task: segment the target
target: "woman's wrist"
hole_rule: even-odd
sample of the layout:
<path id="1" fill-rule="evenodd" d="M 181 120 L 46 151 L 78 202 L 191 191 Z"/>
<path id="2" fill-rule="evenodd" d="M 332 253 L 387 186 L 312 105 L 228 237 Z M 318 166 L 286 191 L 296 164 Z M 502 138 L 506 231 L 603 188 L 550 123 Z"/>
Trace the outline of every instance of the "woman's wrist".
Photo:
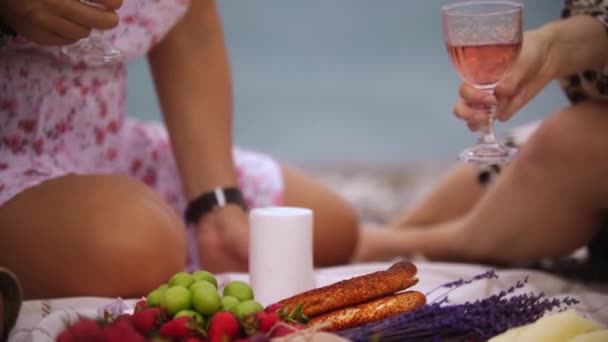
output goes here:
<path id="1" fill-rule="evenodd" d="M 592 16 L 586 15 L 577 15 L 567 19 L 551 22 L 534 31 L 538 41 L 546 45 L 547 57 L 547 71 L 551 73 L 552 78 L 561 78 L 590 69 L 602 69 L 607 66 L 608 58 L 608 37 L 604 24 Z"/>
<path id="2" fill-rule="evenodd" d="M 185 211 L 184 217 L 187 224 L 198 224 L 203 217 L 208 214 L 217 209 L 222 209 L 228 206 L 232 205 L 240 207 L 245 212 L 247 212 L 248 208 L 242 193 L 238 187 L 217 187 L 211 191 L 205 192 L 189 202 Z"/>
<path id="3" fill-rule="evenodd" d="M 546 55 L 542 70 L 539 72 L 543 73 L 546 79 L 556 79 L 562 76 L 561 76 L 563 60 L 563 50 L 558 41 L 558 29 L 557 24 L 560 22 L 551 22 L 535 30 L 532 30 L 526 33 L 528 39 L 531 43 L 540 45 L 540 51 L 546 51 Z M 524 45 L 526 41 L 524 40 Z"/>
<path id="4" fill-rule="evenodd" d="M 181 174 L 184 184 L 185 193 L 188 200 L 192 200 L 199 196 L 203 193 L 211 191 L 218 187 L 237 187 L 238 185 L 236 168 L 230 159 L 207 154 L 201 153 L 201 157 L 194 158 L 190 155 L 184 154 L 184 159 L 188 158 L 183 165 Z"/>

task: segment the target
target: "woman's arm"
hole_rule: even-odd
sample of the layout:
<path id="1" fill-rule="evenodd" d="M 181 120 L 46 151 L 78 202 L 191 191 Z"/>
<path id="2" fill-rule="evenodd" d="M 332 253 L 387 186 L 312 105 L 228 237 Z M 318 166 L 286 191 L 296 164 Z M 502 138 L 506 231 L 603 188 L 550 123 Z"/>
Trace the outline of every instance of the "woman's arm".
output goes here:
<path id="1" fill-rule="evenodd" d="M 236 186 L 236 178 L 232 155 L 232 101 L 230 76 L 220 19 L 213 0 L 194 0 L 183 18 L 149 55 L 151 67 L 160 101 L 187 197 L 192 199 L 204 192 L 219 186 Z"/>
<path id="2" fill-rule="evenodd" d="M 165 38 L 149 54 L 150 63 L 165 120 L 187 199 L 191 200 L 213 188 L 237 185 L 236 171 L 232 157 L 232 99 L 230 74 L 219 15 L 213 0 L 192 0 L 187 13 Z M 248 252 L 247 214 L 237 205 L 227 205 L 224 209 L 211 212 L 202 218 L 197 227 L 197 239 L 200 263 L 211 271 L 241 271 L 246 269 Z"/>
<path id="3" fill-rule="evenodd" d="M 564 77 L 589 69 L 602 69 L 608 66 L 608 33 L 604 24 L 598 19 L 588 15 L 577 15 L 567 19 L 552 22 L 538 29 L 538 34 L 545 35 L 549 45 L 547 55 L 552 73 L 555 78 Z"/>

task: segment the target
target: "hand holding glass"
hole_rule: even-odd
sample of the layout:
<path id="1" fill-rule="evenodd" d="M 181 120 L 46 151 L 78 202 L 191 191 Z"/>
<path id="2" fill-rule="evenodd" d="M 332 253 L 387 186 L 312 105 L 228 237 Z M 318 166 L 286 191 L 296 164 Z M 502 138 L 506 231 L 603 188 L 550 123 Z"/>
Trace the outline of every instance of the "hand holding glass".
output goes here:
<path id="1" fill-rule="evenodd" d="M 442 7 L 442 20 L 443 36 L 451 61 L 462 79 L 477 88 L 493 94 L 495 87 L 504 77 L 519 55 L 521 49 L 523 30 L 523 3 L 516 1 L 484 0 L 459 1 Z M 487 125 L 481 128 L 482 134 L 475 146 L 466 149 L 459 155 L 459 159 L 463 161 L 484 164 L 504 164 L 509 162 L 514 155 L 515 151 L 499 144 L 494 136 L 494 121 L 495 105 L 479 109 L 486 112 L 488 117 Z"/>
<path id="2" fill-rule="evenodd" d="M 83 62 L 92 66 L 98 66 L 121 62 L 126 58 L 122 50 L 116 47 L 108 40 L 106 32 L 97 29 L 93 29 L 88 37 L 83 39 L 72 45 L 64 46 L 61 51 L 75 62 Z M 118 10 L 119 16 L 126 11 L 137 11 L 139 8 L 139 0 L 124 0 L 120 9 Z M 91 6 L 100 7 L 100 5 L 94 1 L 81 0 L 81 2 Z"/>

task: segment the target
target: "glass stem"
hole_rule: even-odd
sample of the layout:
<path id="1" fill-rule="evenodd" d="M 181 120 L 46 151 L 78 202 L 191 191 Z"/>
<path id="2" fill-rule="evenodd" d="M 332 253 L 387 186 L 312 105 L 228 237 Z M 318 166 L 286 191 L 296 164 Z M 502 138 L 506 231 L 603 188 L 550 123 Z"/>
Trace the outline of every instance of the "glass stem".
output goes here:
<path id="1" fill-rule="evenodd" d="M 89 38 L 89 42 L 93 45 L 98 45 L 100 46 L 105 42 L 104 37 L 104 30 L 94 29 L 90 32 Z"/>
<path id="2" fill-rule="evenodd" d="M 487 145 L 490 144 L 497 144 L 494 132 L 495 113 L 496 109 L 496 105 L 492 105 L 484 107 L 486 111 L 487 117 L 487 121 L 481 128 L 481 135 L 479 139 L 479 143 Z M 489 89 L 484 89 L 487 93 L 493 95 L 494 87 Z"/>

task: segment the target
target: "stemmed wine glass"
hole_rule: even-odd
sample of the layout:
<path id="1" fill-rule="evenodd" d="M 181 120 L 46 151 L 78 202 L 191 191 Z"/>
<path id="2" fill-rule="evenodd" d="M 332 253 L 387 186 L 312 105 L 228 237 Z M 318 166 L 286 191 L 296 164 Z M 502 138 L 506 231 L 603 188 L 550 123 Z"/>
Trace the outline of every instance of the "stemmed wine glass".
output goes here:
<path id="1" fill-rule="evenodd" d="M 477 88 L 493 94 L 495 87 L 503 78 L 518 57 L 521 49 L 523 30 L 523 4 L 516 0 L 470 0 L 451 3 L 441 7 L 443 36 L 451 61 L 462 79 Z M 478 109 L 488 112 L 488 122 L 481 130 L 482 134 L 475 145 L 466 149 L 460 153 L 459 159 L 463 161 L 481 164 L 504 164 L 509 162 L 515 153 L 514 149 L 507 148 L 498 143 L 494 134 L 494 121 L 495 105 Z"/>
<path id="2" fill-rule="evenodd" d="M 62 47 L 61 51 L 72 60 L 78 62 L 83 62 L 89 65 L 98 66 L 120 62 L 124 60 L 125 56 L 122 50 L 116 47 L 108 40 L 106 31 L 97 29 L 93 29 L 88 37 L 82 39 L 74 44 Z M 124 0 L 122 6 L 118 11 L 119 17 L 123 13 L 129 11 L 137 11 L 139 8 L 139 0 Z M 99 7 L 100 5 L 93 0 L 81 0 L 81 2 L 91 6 Z"/>

